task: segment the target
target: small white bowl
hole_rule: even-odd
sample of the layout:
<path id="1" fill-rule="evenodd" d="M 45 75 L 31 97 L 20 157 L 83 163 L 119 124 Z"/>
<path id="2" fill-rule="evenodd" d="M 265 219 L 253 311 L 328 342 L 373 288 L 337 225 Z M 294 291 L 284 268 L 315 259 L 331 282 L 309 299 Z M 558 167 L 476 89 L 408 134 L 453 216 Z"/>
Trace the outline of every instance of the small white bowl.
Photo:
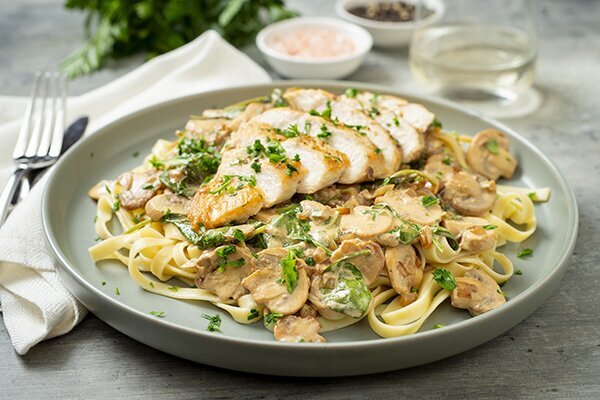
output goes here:
<path id="1" fill-rule="evenodd" d="M 353 24 L 332 18 L 310 17 L 300 17 L 286 20 L 272 24 L 262 29 L 257 36 L 256 43 L 258 49 L 262 52 L 270 66 L 278 73 L 288 78 L 339 79 L 345 77 L 359 68 L 372 46 L 373 42 L 371 35 L 364 29 Z M 294 29 L 304 28 L 305 27 L 330 28 L 344 34 L 355 43 L 354 50 L 350 54 L 324 59 L 309 58 L 289 55 L 276 50 L 268 45 L 269 39 L 278 34 L 287 33 Z"/>
<path id="2" fill-rule="evenodd" d="M 382 22 L 360 17 L 352 14 L 348 11 L 351 7 L 372 4 L 373 0 L 338 0 L 336 3 L 336 11 L 339 17 L 347 21 L 358 25 L 366 29 L 372 35 L 375 47 L 401 47 L 409 44 L 414 27 L 414 21 L 398 22 Z M 439 0 L 425 0 L 425 6 L 434 12 L 423 20 L 423 24 L 430 24 L 438 20 L 443 14 L 445 10 L 443 2 Z M 416 0 L 402 0 L 403 2 L 416 4 Z M 384 1 L 396 1 L 394 0 L 381 0 Z"/>

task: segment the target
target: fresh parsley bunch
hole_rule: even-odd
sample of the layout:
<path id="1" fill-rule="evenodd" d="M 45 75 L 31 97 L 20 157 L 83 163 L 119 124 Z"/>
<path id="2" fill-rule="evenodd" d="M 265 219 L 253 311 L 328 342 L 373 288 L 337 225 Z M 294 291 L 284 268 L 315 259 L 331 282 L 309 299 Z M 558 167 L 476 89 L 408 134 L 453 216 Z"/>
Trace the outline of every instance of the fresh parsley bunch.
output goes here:
<path id="1" fill-rule="evenodd" d="M 79 9 L 86 12 L 85 29 L 87 42 L 63 61 L 61 70 L 71 77 L 87 74 L 101 68 L 108 58 L 118 58 L 142 51 L 152 57 L 169 51 L 188 43 L 207 30 L 214 29 L 235 46 L 239 47 L 251 42 L 259 30 L 270 23 L 295 16 L 296 12 L 286 9 L 283 0 L 67 0 L 65 6 L 70 9 Z"/>

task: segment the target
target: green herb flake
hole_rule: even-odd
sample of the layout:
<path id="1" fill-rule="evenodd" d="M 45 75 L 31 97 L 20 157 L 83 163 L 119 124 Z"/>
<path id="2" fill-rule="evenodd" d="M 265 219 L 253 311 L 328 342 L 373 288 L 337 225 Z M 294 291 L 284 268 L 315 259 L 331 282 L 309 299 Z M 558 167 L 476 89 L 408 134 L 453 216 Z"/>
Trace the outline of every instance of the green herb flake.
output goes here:
<path id="1" fill-rule="evenodd" d="M 528 197 L 533 201 L 535 201 L 537 198 L 537 196 L 535 192 L 530 192 L 529 194 L 528 192 Z"/>
<path id="2" fill-rule="evenodd" d="M 105 281 L 103 281 L 101 282 L 102 286 L 104 286 L 108 283 Z"/>
<path id="3" fill-rule="evenodd" d="M 394 115 L 393 122 L 396 127 L 398 127 L 400 124 L 399 119 L 395 116 Z"/>
<path id="4" fill-rule="evenodd" d="M 447 155 L 443 160 L 442 162 L 446 165 L 450 166 L 451 164 L 451 160 Z"/>
<path id="5" fill-rule="evenodd" d="M 250 166 L 256 173 L 260 173 L 262 169 L 262 167 L 258 159 L 254 159 Z"/>
<path id="6" fill-rule="evenodd" d="M 331 137 L 332 133 L 330 132 L 325 124 L 322 124 L 320 129 L 320 133 L 317 134 L 317 137 L 322 140 L 325 140 Z"/>
<path id="7" fill-rule="evenodd" d="M 115 295 L 120 295 L 120 292 L 118 287 L 116 287 L 115 290 Z"/>
<path id="8" fill-rule="evenodd" d="M 312 266 L 316 265 L 316 262 L 313 257 L 308 257 L 304 260 L 305 262 L 308 266 Z"/>
<path id="9" fill-rule="evenodd" d="M 519 276 L 523 275 L 523 274 L 522 270 L 518 269 L 514 272 L 515 275 L 519 275 Z"/>
<path id="10" fill-rule="evenodd" d="M 150 311 L 150 314 L 157 317 L 162 318 L 164 318 L 166 315 L 167 314 L 163 311 Z"/>
<path id="11" fill-rule="evenodd" d="M 102 238 L 98 236 L 98 238 L 97 236 L 94 240 L 97 242 L 102 240 Z"/>
<path id="12" fill-rule="evenodd" d="M 357 96 L 358 92 L 358 90 L 354 88 L 347 88 L 345 92 L 345 95 L 350 98 L 354 98 Z"/>
<path id="13" fill-rule="evenodd" d="M 250 321 L 259 317 L 260 315 L 259 311 L 256 309 L 252 309 L 251 308 L 250 313 L 247 317 L 247 320 Z"/>
<path id="14" fill-rule="evenodd" d="M 487 224 L 489 225 L 485 225 L 484 224 L 483 229 L 488 230 L 493 230 L 497 228 L 497 226 L 495 225 Z"/>
<path id="15" fill-rule="evenodd" d="M 451 291 L 457 287 L 457 284 L 453 275 L 449 270 L 443 268 L 439 268 L 434 270 L 432 274 L 434 279 L 443 289 Z"/>
<path id="16" fill-rule="evenodd" d="M 439 323 L 438 323 L 434 325 L 433 328 L 434 329 L 439 329 L 444 327 L 444 325 Z"/>
<path id="17" fill-rule="evenodd" d="M 208 320 L 208 324 L 206 330 L 210 332 L 220 332 L 220 329 L 222 321 L 220 315 L 217 314 L 213 316 L 211 316 L 207 314 L 201 314 L 202 318 Z"/>
<path id="18" fill-rule="evenodd" d="M 141 152 L 137 151 L 133 153 L 132 156 L 132 157 L 136 158 L 141 154 L 139 153 Z"/>
<path id="19" fill-rule="evenodd" d="M 523 258 L 527 256 L 529 256 L 533 254 L 533 249 L 529 248 L 525 248 L 517 253 L 517 257 L 519 258 Z"/>
<path id="20" fill-rule="evenodd" d="M 424 207 L 428 207 L 436 204 L 439 203 L 439 199 L 435 196 L 429 195 L 422 197 L 422 204 Z"/>
<path id="21" fill-rule="evenodd" d="M 175 292 L 179 291 L 180 287 L 178 286 L 171 286 L 167 289 L 174 292 Z"/>
<path id="22" fill-rule="evenodd" d="M 431 126 L 435 128 L 439 128 L 441 129 L 443 127 L 441 122 L 438 120 L 436 119 L 435 118 L 431 124 Z"/>
<path id="23" fill-rule="evenodd" d="M 496 139 L 490 139 L 484 143 L 485 148 L 489 151 L 488 152 L 494 155 L 498 155 L 499 153 L 499 149 L 498 144 Z"/>
<path id="24" fill-rule="evenodd" d="M 289 293 L 293 293 L 298 283 L 298 273 L 296 265 L 296 254 L 294 251 L 290 250 L 286 256 L 279 262 L 282 268 L 281 277 L 281 283 L 285 283 Z"/>
<path id="25" fill-rule="evenodd" d="M 280 313 L 276 312 L 270 312 L 272 313 L 265 314 L 264 317 L 264 321 L 265 325 L 269 325 L 275 323 L 284 316 Z"/>

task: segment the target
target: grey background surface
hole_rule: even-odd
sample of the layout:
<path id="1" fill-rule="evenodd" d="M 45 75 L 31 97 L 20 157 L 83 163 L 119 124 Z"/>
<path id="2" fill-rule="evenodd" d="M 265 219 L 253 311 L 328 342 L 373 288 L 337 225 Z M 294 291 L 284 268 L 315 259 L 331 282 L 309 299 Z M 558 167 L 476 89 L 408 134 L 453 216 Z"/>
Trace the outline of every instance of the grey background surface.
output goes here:
<path id="1" fill-rule="evenodd" d="M 243 398 L 379 398 L 519 398 L 600 399 L 600 252 L 598 248 L 600 231 L 600 79 L 600 2 L 592 0 L 548 0 L 540 3 L 539 26 L 540 50 L 536 87 L 543 97 L 539 110 L 529 116 L 502 120 L 536 143 L 560 168 L 576 193 L 580 212 L 580 229 L 574 257 L 559 290 L 529 318 L 503 335 L 475 349 L 443 361 L 403 371 L 341 379 L 300 379 L 260 376 L 223 370 L 196 364 L 156 351 L 125 336 L 90 315 L 68 335 L 41 343 L 21 358 L 14 352 L 4 325 L 0 323 L 0 398 Z M 29 93 L 32 75 L 35 70 L 55 68 L 60 60 L 83 41 L 83 15 L 64 10 L 59 0 L 0 1 L 0 95 L 25 95 Z M 412 89 L 416 88 L 408 69 L 406 50 L 383 51 L 375 50 L 362 68 L 347 79 Z M 72 83 L 71 93 L 81 93 L 106 83 L 141 64 L 143 55 L 114 63 L 100 72 Z M 308 15 L 334 15 L 334 1 L 289 1 L 289 5 Z M 248 54 L 262 64 L 257 52 L 250 47 Z"/>

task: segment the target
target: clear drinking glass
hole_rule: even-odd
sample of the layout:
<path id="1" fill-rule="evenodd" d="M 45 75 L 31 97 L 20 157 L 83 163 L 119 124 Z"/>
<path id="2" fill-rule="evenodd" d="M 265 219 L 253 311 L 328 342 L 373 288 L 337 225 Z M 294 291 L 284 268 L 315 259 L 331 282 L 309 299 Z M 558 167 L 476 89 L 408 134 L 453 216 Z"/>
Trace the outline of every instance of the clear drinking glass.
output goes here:
<path id="1" fill-rule="evenodd" d="M 466 104 L 487 114 L 497 116 L 513 116 L 525 113 L 535 106 L 537 95 L 531 89 L 534 80 L 537 49 L 534 21 L 535 0 L 434 0 L 443 2 L 442 15 L 435 19 L 428 18 L 433 0 L 420 0 L 416 12 L 415 30 L 412 37 L 409 56 L 411 69 L 416 78 L 436 93 L 446 98 Z"/>

